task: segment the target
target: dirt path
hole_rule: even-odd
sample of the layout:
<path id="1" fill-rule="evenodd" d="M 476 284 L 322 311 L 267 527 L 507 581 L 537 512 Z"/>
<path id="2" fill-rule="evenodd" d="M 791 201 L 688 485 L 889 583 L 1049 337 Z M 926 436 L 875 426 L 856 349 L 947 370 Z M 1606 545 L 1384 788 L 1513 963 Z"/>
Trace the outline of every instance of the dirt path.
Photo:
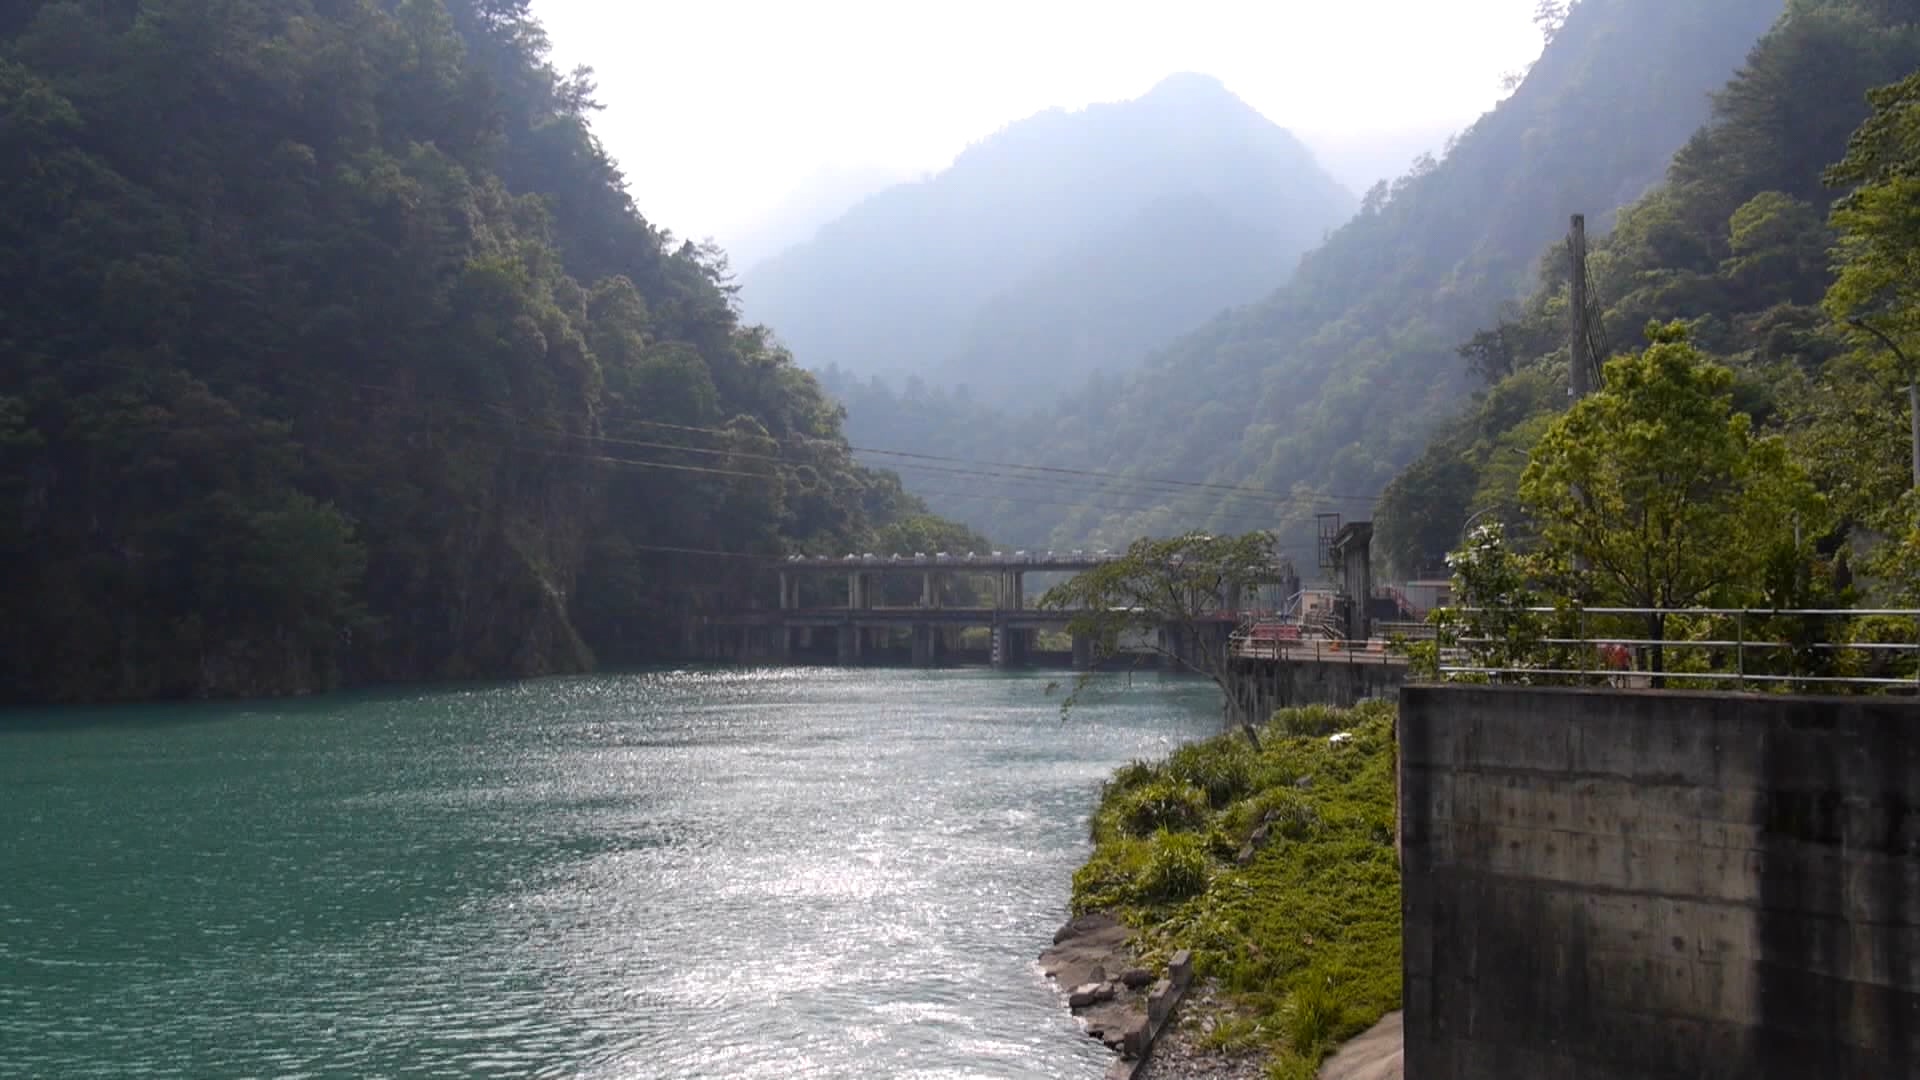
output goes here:
<path id="1" fill-rule="evenodd" d="M 1386 1016 L 1375 1026 L 1346 1044 L 1322 1066 L 1318 1080 L 1403 1080 L 1403 1040 L 1402 1013 L 1394 1012 Z"/>

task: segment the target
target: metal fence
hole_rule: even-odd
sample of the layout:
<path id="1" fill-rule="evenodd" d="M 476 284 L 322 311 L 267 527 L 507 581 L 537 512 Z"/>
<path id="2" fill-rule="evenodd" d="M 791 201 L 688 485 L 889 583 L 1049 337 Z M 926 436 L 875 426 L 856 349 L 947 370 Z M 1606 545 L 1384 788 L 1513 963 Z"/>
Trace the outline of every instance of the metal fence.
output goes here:
<path id="1" fill-rule="evenodd" d="M 1574 607 L 1533 607 L 1517 609 L 1443 608 L 1457 616 L 1487 615 L 1530 624 L 1521 640 L 1466 635 L 1442 625 L 1435 636 L 1439 672 L 1443 679 L 1569 683 L 1574 685 L 1826 688 L 1920 693 L 1920 609 L 1789 609 Z M 1655 615 L 1666 621 L 1666 633 L 1659 638 L 1635 634 L 1633 624 L 1649 625 Z"/>

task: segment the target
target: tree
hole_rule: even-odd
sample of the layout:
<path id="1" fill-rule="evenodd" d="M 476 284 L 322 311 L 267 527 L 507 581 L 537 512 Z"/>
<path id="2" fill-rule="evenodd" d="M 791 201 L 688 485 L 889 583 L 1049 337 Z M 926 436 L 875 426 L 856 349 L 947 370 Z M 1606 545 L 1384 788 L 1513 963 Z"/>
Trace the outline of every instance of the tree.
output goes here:
<path id="1" fill-rule="evenodd" d="M 1838 273 L 1825 298 L 1826 311 L 1850 331 L 1854 340 L 1882 369 L 1891 368 L 1908 386 L 1913 432 L 1920 432 L 1920 368 L 1912 358 L 1920 355 L 1920 177 L 1913 168 L 1920 159 L 1920 77 L 1919 73 L 1869 94 L 1874 113 L 1852 137 L 1846 157 L 1826 174 L 1829 184 L 1854 186 L 1834 208 L 1831 221 L 1840 238 L 1835 250 Z M 1920 444 L 1909 448 L 1920 456 Z"/>
<path id="2" fill-rule="evenodd" d="M 1604 389 L 1580 402 L 1552 424 L 1535 448 L 1521 483 L 1521 495 L 1539 525 L 1543 556 L 1586 568 L 1577 576 L 1581 599 L 1646 609 L 1645 626 L 1656 671 L 1664 670 L 1662 645 L 1669 611 L 1713 603 L 1744 604 L 1760 599 L 1769 567 L 1784 554 L 1811 558 L 1811 540 L 1824 530 L 1825 503 L 1779 437 L 1757 438 L 1750 432 L 1751 418 L 1732 409 L 1733 372 L 1704 358 L 1678 323 L 1648 328 L 1650 346 L 1641 353 L 1617 357 L 1606 365 Z"/>
<path id="3" fill-rule="evenodd" d="M 1492 329 L 1479 331 L 1467 342 L 1459 346 L 1456 351 L 1467 363 L 1469 371 L 1490 387 L 1512 374 L 1520 358 L 1515 327 L 1504 321 Z"/>
<path id="4" fill-rule="evenodd" d="M 1151 650 L 1181 667 L 1210 678 L 1226 697 L 1226 710 L 1256 749 L 1260 746 L 1255 719 L 1239 710 L 1229 678 L 1229 635 L 1213 616 L 1240 596 L 1260 586 L 1279 583 L 1288 577 L 1271 534 L 1257 531 L 1235 536 L 1213 536 L 1193 531 L 1170 539 L 1143 538 L 1134 542 L 1122 557 L 1082 573 L 1041 597 L 1041 608 L 1075 611 L 1069 632 L 1091 637 L 1098 658 L 1113 656 L 1123 635 L 1143 632 Z M 1091 675 L 1083 673 L 1065 707 L 1070 708 Z M 1162 641 L 1159 632 L 1165 631 L 1174 644 Z"/>
<path id="5" fill-rule="evenodd" d="M 1540 616 L 1532 610 L 1540 600 L 1529 584 L 1530 572 L 1525 560 L 1509 546 L 1504 526 L 1496 520 L 1476 526 L 1458 549 L 1446 556 L 1457 605 L 1434 609 L 1428 620 L 1438 631 L 1437 641 L 1414 646 L 1411 656 L 1417 676 L 1438 677 L 1441 641 L 1460 644 L 1470 667 L 1505 670 L 1535 666 L 1544 634 Z M 1473 681 L 1484 681 L 1485 676 L 1476 676 Z"/>

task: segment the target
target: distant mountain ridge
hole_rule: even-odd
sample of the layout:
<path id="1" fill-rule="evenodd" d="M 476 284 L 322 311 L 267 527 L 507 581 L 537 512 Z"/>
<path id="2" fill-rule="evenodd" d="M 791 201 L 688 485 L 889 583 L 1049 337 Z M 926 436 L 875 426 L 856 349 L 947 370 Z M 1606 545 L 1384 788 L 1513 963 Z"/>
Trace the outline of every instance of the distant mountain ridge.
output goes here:
<path id="1" fill-rule="evenodd" d="M 1322 169 L 1304 144 L 1248 106 L 1212 77 L 1182 73 L 1133 101 L 1037 113 L 972 146 L 935 177 L 879 191 L 820 229 L 812 240 L 766 260 L 740 278 L 746 317 L 768 324 L 805 366 L 969 384 L 983 400 L 1067 385 L 1098 369 L 1121 370 L 1220 307 L 1255 299 L 1287 279 L 1300 255 L 1351 214 L 1358 200 Z M 1136 234 L 1152 235 L 1156 259 L 1116 266 L 1109 253 L 1140 246 Z M 1014 334 L 997 312 L 1036 329 L 1034 335 Z M 1214 271 L 1196 273 L 1216 251 L 1225 251 Z M 1109 327 L 1131 323 L 1137 332 L 1118 336 Z M 1062 341 L 1084 340 L 1086 347 L 1062 351 Z M 1021 373 L 1026 386 L 1006 385 L 1013 373 Z M 1060 308 L 1049 310 L 1040 297 L 1056 297 Z"/>
<path id="2" fill-rule="evenodd" d="M 853 168 L 829 168 L 810 175 L 790 189 L 775 205 L 720 234 L 734 271 L 745 273 L 761 262 L 812 238 L 821 226 L 837 218 L 871 194 L 911 178 L 911 170 L 872 166 Z"/>
<path id="3" fill-rule="evenodd" d="M 1021 414 L 981 407 L 979 400 L 927 391 L 899 393 L 840 377 L 824 380 L 847 403 L 849 438 L 858 445 L 1001 461 L 1016 446 L 1021 460 L 1142 477 L 1176 478 L 1276 492 L 1256 497 L 1195 488 L 1182 497 L 1096 479 L 1068 496 L 1002 491 L 942 478 L 931 503 L 1007 544 L 1125 543 L 1135 537 L 1198 527 L 1213 529 L 1277 528 L 1296 551 L 1313 547 L 1314 513 L 1334 510 L 1358 517 L 1472 389 L 1456 347 L 1531 291 L 1549 245 L 1564 236 L 1570 212 L 1586 212 L 1595 235 L 1605 233 L 1615 214 L 1661 180 L 1671 159 L 1708 117 L 1711 100 L 1783 11 L 1781 0 L 1582 0 L 1513 94 L 1452 141 L 1447 153 L 1368 193 L 1359 213 L 1303 259 L 1289 281 L 1261 299 L 1211 319 L 1126 372 L 1094 377 L 1047 409 Z"/>

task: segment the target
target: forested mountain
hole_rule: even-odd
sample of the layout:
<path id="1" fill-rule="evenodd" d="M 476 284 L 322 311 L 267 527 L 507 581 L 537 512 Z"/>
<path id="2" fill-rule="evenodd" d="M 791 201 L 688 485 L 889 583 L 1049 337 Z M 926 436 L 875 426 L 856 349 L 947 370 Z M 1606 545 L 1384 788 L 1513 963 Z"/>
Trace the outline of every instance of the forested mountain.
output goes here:
<path id="1" fill-rule="evenodd" d="M 813 241 L 768 260 L 741 278 L 746 315 L 768 324 L 809 366 L 837 368 L 858 377 L 916 375 L 940 385 L 967 385 L 975 398 L 1025 402 L 1077 381 L 1092 370 L 1124 368 L 1213 311 L 1263 295 L 1287 277 L 1300 255 L 1352 212 L 1353 197 L 1322 171 L 1304 146 L 1207 76 L 1172 76 L 1138 100 L 1070 112 L 1056 109 L 1020 121 L 962 153 L 950 168 L 926 180 L 882 190 L 821 230 Z"/>
<path id="2" fill-rule="evenodd" d="M 134 4 L 26 1 L 0 12 L 0 493 L 11 509 L 0 516 L 0 700 L 57 700 L 296 692 L 361 681 L 538 674 L 648 657 L 671 645 L 695 592 L 745 580 L 741 560 L 696 552 L 770 553 L 884 543 L 881 527 L 941 532 L 891 478 L 855 466 L 840 435 L 837 409 L 783 351 L 737 319 L 713 259 L 648 225 L 590 131 L 591 82 L 554 72 L 526 0 L 155 0 Z"/>
<path id="3" fill-rule="evenodd" d="M 1649 322 L 1685 321 L 1696 344 L 1735 370 L 1735 402 L 1762 426 L 1785 430 L 1844 523 L 1874 525 L 1908 486 L 1904 378 L 1896 371 L 1864 362 L 1851 346 L 1859 337 L 1821 308 L 1834 279 L 1836 235 L 1829 220 L 1835 201 L 1864 176 L 1829 173 L 1849 150 L 1849 137 L 1869 115 L 1869 91 L 1920 70 L 1920 4 L 1910 0 L 1797 0 L 1716 100 L 1713 117 L 1674 158 L 1665 183 L 1624 211 L 1611 235 L 1594 247 L 1589 266 L 1597 348 L 1601 353 L 1639 348 Z M 1465 517 L 1481 509 L 1523 526 L 1515 492 L 1528 448 L 1567 402 L 1570 261 L 1555 248 L 1536 292 L 1503 318 L 1488 321 L 1461 351 L 1483 387 L 1465 412 L 1442 428 L 1424 453 L 1390 485 L 1379 512 L 1380 550 L 1395 568 L 1411 572 L 1457 545 Z"/>
<path id="4" fill-rule="evenodd" d="M 1303 259 L 1293 279 L 1263 300 L 1221 315 L 1157 353 L 1133 376 L 1095 379 L 1048 411 L 1011 417 L 924 387 L 908 392 L 834 383 L 849 403 L 849 429 L 855 444 L 977 458 L 1006 458 L 1150 477 L 1176 477 L 1292 494 L 1262 497 L 1195 488 L 1175 498 L 1147 494 L 1138 482 L 1088 483 L 1070 497 L 1054 493 L 1046 502 L 930 495 L 935 505 L 1010 542 L 1110 542 L 1193 527 L 1280 527 L 1297 542 L 1318 510 L 1360 514 L 1472 388 L 1454 348 L 1528 291 L 1543 251 L 1578 210 L 1604 231 L 1612 212 L 1658 184 L 1672 156 L 1707 118 L 1711 93 L 1724 84 L 1781 11 L 1780 0 L 1583 0 L 1569 14 L 1515 93 L 1452 141 L 1444 156 L 1368 193 L 1358 216 Z M 926 490 L 976 491 L 946 480 Z"/>

